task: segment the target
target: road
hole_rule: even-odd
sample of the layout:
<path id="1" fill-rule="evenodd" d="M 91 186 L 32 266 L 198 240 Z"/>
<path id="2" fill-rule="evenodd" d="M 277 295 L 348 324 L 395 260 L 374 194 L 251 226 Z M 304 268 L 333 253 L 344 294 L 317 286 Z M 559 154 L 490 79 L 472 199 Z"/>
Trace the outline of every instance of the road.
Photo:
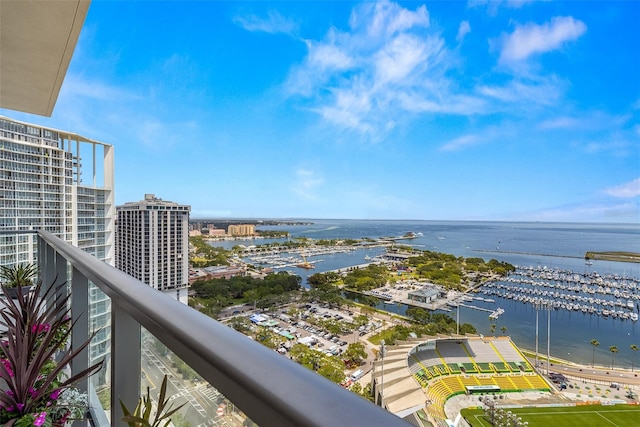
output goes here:
<path id="1" fill-rule="evenodd" d="M 158 354 L 151 344 L 142 346 L 143 394 L 148 386 L 152 397 L 157 399 L 164 376 L 168 378 L 166 395 L 169 396 L 169 404 L 175 407 L 184 404 L 183 408 L 179 411 L 193 427 L 226 427 L 230 425 L 217 415 L 218 405 L 224 401 L 224 397 L 204 381 L 194 385 L 189 381 L 184 380 L 174 371 L 169 360 L 165 357 Z"/>

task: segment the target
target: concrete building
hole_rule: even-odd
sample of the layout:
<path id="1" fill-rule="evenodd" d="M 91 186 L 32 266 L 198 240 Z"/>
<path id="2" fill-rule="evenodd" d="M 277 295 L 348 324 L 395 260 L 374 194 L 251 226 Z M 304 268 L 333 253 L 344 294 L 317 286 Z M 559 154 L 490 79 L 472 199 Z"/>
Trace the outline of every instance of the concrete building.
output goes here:
<path id="1" fill-rule="evenodd" d="M 114 212 L 113 185 L 114 155 L 112 146 L 73 133 L 22 122 L 0 116 L 0 231 L 45 230 L 105 262 L 113 266 L 114 248 Z M 110 300 L 92 284 L 90 284 L 91 324 L 92 328 L 101 330 L 90 345 L 90 359 L 94 362 L 107 357 L 109 353 Z M 12 265 L 33 262 L 36 258 L 36 247 L 31 234 L 1 234 L 0 239 L 0 265 Z M 93 378 L 99 385 L 105 382 L 106 369 Z"/>
<path id="2" fill-rule="evenodd" d="M 425 286 L 422 288 L 408 293 L 408 299 L 412 301 L 421 303 L 425 304 L 433 302 L 440 296 L 441 292 L 439 289 L 433 286 Z"/>
<path id="3" fill-rule="evenodd" d="M 251 224 L 232 224 L 228 226 L 227 234 L 231 236 L 251 236 L 255 235 L 255 225 Z"/>
<path id="4" fill-rule="evenodd" d="M 208 234 L 209 236 L 218 237 L 224 237 L 226 234 L 225 230 L 220 228 L 216 228 L 214 224 L 209 224 L 207 227 Z"/>
<path id="5" fill-rule="evenodd" d="M 154 288 L 186 304 L 188 300 L 189 268 L 188 261 L 189 237 L 189 218 L 190 206 L 182 205 L 157 198 L 152 194 L 145 194 L 144 200 L 137 202 L 130 202 L 116 207 L 117 218 L 116 223 L 116 267 Z"/>

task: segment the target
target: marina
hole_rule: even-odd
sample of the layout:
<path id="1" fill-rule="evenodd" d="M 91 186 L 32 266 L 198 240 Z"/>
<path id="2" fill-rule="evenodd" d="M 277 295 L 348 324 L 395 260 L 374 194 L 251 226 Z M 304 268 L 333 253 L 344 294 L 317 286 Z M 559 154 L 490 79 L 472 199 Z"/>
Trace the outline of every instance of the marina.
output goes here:
<path id="1" fill-rule="evenodd" d="M 495 296 L 520 302 L 540 308 L 578 311 L 588 314 L 625 320 L 637 321 L 640 308 L 640 280 L 636 278 L 623 276 L 616 274 L 601 275 L 596 272 L 584 273 L 580 274 L 570 270 L 554 269 L 543 267 L 517 267 L 515 272 L 500 280 L 486 283 L 478 290 L 484 294 Z"/>

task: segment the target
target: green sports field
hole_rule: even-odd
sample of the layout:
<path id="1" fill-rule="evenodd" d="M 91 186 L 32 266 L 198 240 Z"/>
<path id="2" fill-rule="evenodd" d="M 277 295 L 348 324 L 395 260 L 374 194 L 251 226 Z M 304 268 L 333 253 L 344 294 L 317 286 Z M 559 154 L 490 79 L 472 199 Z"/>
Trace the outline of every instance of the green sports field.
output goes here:
<path id="1" fill-rule="evenodd" d="M 528 427 L 640 427 L 640 406 L 628 405 L 612 405 L 608 406 L 596 405 L 582 405 L 573 407 L 529 408 L 516 408 L 508 410 L 519 416 L 524 421 L 528 422 Z M 472 427 L 490 427 L 490 423 L 484 419 L 484 411 L 480 409 L 474 409 L 468 408 L 461 411 L 463 418 L 464 416 Z"/>

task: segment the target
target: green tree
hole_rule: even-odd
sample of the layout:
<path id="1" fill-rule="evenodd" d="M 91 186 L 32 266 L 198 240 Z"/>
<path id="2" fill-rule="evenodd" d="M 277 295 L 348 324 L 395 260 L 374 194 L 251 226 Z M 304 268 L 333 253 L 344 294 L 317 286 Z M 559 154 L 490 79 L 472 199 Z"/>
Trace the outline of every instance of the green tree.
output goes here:
<path id="1" fill-rule="evenodd" d="M 430 313 L 426 309 L 419 307 L 409 307 L 406 311 L 406 315 L 417 323 L 426 324 L 430 321 L 431 317 Z"/>
<path id="2" fill-rule="evenodd" d="M 345 368 L 344 363 L 337 356 L 324 355 L 321 361 L 319 369 L 318 368 L 317 373 L 334 382 L 339 384 L 343 382 L 345 378 L 344 370 Z"/>
<path id="3" fill-rule="evenodd" d="M 506 335 L 507 327 L 505 326 L 503 326 L 499 329 L 501 329 L 503 335 Z"/>
<path id="4" fill-rule="evenodd" d="M 477 331 L 475 327 L 471 324 L 467 323 L 464 323 L 459 326 L 460 334 L 464 335 L 465 334 L 477 334 Z"/>
<path id="5" fill-rule="evenodd" d="M 246 317 L 242 316 L 237 316 L 232 318 L 228 321 L 228 325 L 234 329 L 246 335 L 250 334 L 251 328 L 251 324 L 250 320 Z"/>
<path id="6" fill-rule="evenodd" d="M 360 312 L 362 316 L 366 316 L 367 317 L 375 313 L 375 309 L 372 306 L 368 305 L 361 305 L 360 308 Z"/>
<path id="7" fill-rule="evenodd" d="M 614 359 L 615 355 L 618 351 L 618 347 L 614 345 L 609 347 L 609 350 L 612 354 L 612 366 L 611 364 L 612 370 L 614 367 Z"/>
<path id="8" fill-rule="evenodd" d="M 367 353 L 364 344 L 358 342 L 349 344 L 342 357 L 349 366 L 359 366 L 367 357 Z"/>
<path id="9" fill-rule="evenodd" d="M 592 366 L 595 366 L 595 350 L 600 344 L 598 340 L 596 339 L 592 339 L 590 342 L 590 343 L 593 347 L 592 364 Z"/>
<path id="10" fill-rule="evenodd" d="M 638 346 L 634 344 L 633 344 L 629 346 L 631 347 L 630 348 L 634 353 L 634 358 L 632 360 L 632 372 L 634 369 L 634 359 L 636 358 L 636 354 L 638 350 Z"/>
<path id="11" fill-rule="evenodd" d="M 289 352 L 292 359 L 297 362 L 311 370 L 317 371 L 319 367 L 322 360 L 323 353 L 319 351 L 310 348 L 303 344 L 296 344 L 292 346 Z"/>
<path id="12" fill-rule="evenodd" d="M 496 333 L 495 332 L 497 325 L 495 323 L 491 323 L 490 326 L 490 332 L 492 335 Z"/>
<path id="13" fill-rule="evenodd" d="M 276 349 L 284 342 L 285 338 L 275 333 L 269 329 L 264 327 L 259 327 L 256 336 L 256 341 L 261 343 L 266 346 L 272 349 Z"/>

